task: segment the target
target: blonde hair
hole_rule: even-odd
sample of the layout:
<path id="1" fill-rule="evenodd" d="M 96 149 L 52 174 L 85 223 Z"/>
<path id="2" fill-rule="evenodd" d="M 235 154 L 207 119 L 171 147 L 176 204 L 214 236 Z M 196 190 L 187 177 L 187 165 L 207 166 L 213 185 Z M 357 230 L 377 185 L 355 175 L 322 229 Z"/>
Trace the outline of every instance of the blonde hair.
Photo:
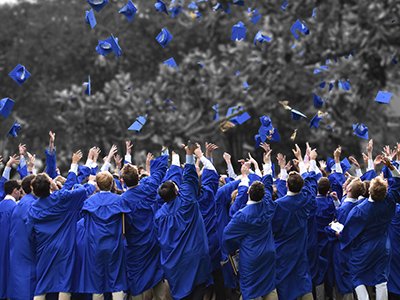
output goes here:
<path id="1" fill-rule="evenodd" d="M 373 200 L 377 202 L 379 202 L 383 200 L 386 195 L 387 191 L 387 185 L 385 181 L 380 177 L 375 177 L 375 178 L 371 180 L 370 185 L 369 192 L 372 199 Z"/>
<path id="2" fill-rule="evenodd" d="M 101 172 L 97 174 L 96 179 L 97 185 L 101 191 L 110 191 L 113 186 L 113 184 L 114 180 L 112 175 L 110 172 L 106 171 L 107 172 Z"/>

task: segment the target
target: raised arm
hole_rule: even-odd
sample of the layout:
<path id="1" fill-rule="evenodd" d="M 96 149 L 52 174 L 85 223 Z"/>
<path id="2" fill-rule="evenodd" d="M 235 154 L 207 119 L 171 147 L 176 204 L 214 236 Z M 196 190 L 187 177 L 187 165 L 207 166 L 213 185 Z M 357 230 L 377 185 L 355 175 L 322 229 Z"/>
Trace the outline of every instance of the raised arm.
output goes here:
<path id="1" fill-rule="evenodd" d="M 132 164 L 132 159 L 131 152 L 133 145 L 130 140 L 125 142 L 126 146 L 126 150 L 125 161 L 124 163 L 126 164 L 128 163 Z"/>
<path id="2" fill-rule="evenodd" d="M 235 179 L 237 176 L 234 171 L 231 161 L 231 155 L 229 153 L 225 152 L 224 151 L 223 157 L 227 165 L 228 175 L 231 178 Z"/>
<path id="3" fill-rule="evenodd" d="M 108 171 L 111 165 L 111 161 L 114 156 L 117 152 L 117 147 L 116 145 L 112 145 L 108 154 L 107 157 L 104 158 L 104 163 L 101 169 L 101 172 Z"/>
<path id="4" fill-rule="evenodd" d="M 62 188 L 62 190 L 71 190 L 74 185 L 78 183 L 77 174 L 78 176 L 78 164 L 81 159 L 83 155 L 80 149 L 77 152 L 73 153 L 72 158 L 70 169 L 68 174 L 67 179 L 65 183 Z"/>
<path id="5" fill-rule="evenodd" d="M 186 152 L 186 163 L 184 168 L 182 185 L 179 191 L 183 202 L 193 202 L 197 200 L 198 191 L 199 185 L 199 179 L 194 165 L 195 161 L 194 154 L 196 147 L 190 143 L 190 140 L 187 145 L 182 145 Z"/>
<path id="6" fill-rule="evenodd" d="M 55 140 L 55 135 L 56 134 L 51 131 L 49 133 L 50 138 L 49 145 L 49 149 L 45 149 L 46 157 L 46 173 L 53 179 L 57 177 L 58 175 L 56 169 L 56 148 L 54 144 Z"/>
<path id="7" fill-rule="evenodd" d="M 28 171 L 26 161 L 24 155 L 24 154 L 26 150 L 26 145 L 24 144 L 19 144 L 19 150 L 20 162 L 18 166 L 17 170 L 20 175 L 21 180 L 28 175 Z"/>

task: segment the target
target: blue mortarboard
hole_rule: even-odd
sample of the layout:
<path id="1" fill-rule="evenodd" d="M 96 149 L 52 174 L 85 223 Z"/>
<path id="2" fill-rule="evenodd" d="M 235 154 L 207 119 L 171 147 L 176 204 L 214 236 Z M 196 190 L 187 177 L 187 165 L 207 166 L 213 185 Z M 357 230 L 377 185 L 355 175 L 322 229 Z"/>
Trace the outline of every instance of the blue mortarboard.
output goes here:
<path id="1" fill-rule="evenodd" d="M 172 18 L 173 18 L 179 14 L 183 11 L 182 6 L 176 6 L 169 8 L 169 12 L 171 12 L 171 14 Z"/>
<path id="2" fill-rule="evenodd" d="M 349 91 L 351 87 L 349 81 L 349 79 L 346 80 L 348 81 L 340 80 L 339 81 L 338 85 L 339 89 L 342 88 L 346 91 Z"/>
<path id="3" fill-rule="evenodd" d="M 198 7 L 195 2 L 192 1 L 189 5 L 188 7 L 189 9 L 193 9 L 197 10 L 198 8 Z"/>
<path id="4" fill-rule="evenodd" d="M 169 59 L 165 61 L 164 61 L 163 65 L 166 65 L 173 68 L 176 68 L 178 71 L 179 73 L 179 69 L 174 59 L 175 58 L 171 58 Z"/>
<path id="5" fill-rule="evenodd" d="M 313 92 L 313 96 L 314 106 L 317 107 L 321 107 L 323 105 L 323 101 L 322 98 L 321 98 L 314 93 Z"/>
<path id="6" fill-rule="evenodd" d="M 270 42 L 271 40 L 272 39 L 266 36 L 262 35 L 262 31 L 260 31 L 262 30 L 258 31 L 254 39 L 254 44 L 255 46 L 257 41 L 261 43 L 264 43 L 265 41 Z"/>
<path id="7" fill-rule="evenodd" d="M 86 11 L 85 23 L 90 24 L 91 28 L 94 28 L 96 25 L 97 24 L 93 10 L 92 8 L 90 11 Z"/>
<path id="8" fill-rule="evenodd" d="M 346 60 L 347 59 L 351 56 L 354 56 L 354 50 L 350 52 L 349 55 L 345 56 Z"/>
<path id="9" fill-rule="evenodd" d="M 204 64 L 200 62 L 197 63 L 203 68 L 204 66 Z"/>
<path id="10" fill-rule="evenodd" d="M 310 123 L 310 125 L 309 129 L 311 129 L 313 127 L 317 128 L 319 127 L 319 123 L 322 119 L 327 113 L 324 113 L 320 111 L 318 111 L 318 112 L 312 119 Z"/>
<path id="11" fill-rule="evenodd" d="M 9 98 L 2 98 L 4 99 L 0 100 L 0 115 L 6 118 L 8 118 L 9 115 L 12 109 L 15 102 Z"/>
<path id="12" fill-rule="evenodd" d="M 251 18 L 251 22 L 254 22 L 252 23 L 257 24 L 260 19 L 262 15 L 260 14 Z"/>
<path id="13" fill-rule="evenodd" d="M 280 141 L 280 138 L 278 130 L 272 126 L 271 120 L 270 116 L 262 116 L 261 118 L 260 116 L 261 125 L 259 129 L 258 133 L 255 137 L 256 142 L 255 149 L 259 147 L 261 142 L 265 142 L 267 139 L 271 142 L 275 142 Z"/>
<path id="14" fill-rule="evenodd" d="M 285 10 L 288 4 L 286 0 L 281 7 L 280 7 L 282 11 L 286 11 Z"/>
<path id="15" fill-rule="evenodd" d="M 214 11 L 221 10 L 225 9 L 222 7 L 224 6 L 219 3 L 217 3 L 213 8 Z M 223 11 L 228 14 L 230 13 L 230 3 L 228 3 L 228 8 L 225 10 Z"/>
<path id="16" fill-rule="evenodd" d="M 326 163 L 327 164 L 326 169 L 327 172 L 330 173 L 333 171 L 331 170 L 335 170 L 335 160 L 329 157 L 328 156 Z M 345 158 L 340 162 L 341 169 L 342 167 L 343 174 L 347 172 L 351 167 L 351 165 L 348 160 L 349 159 Z"/>
<path id="17" fill-rule="evenodd" d="M 173 37 L 168 31 L 166 28 L 162 28 L 161 32 L 160 32 L 156 38 L 156 39 L 163 48 L 165 48 L 172 39 Z"/>
<path id="18" fill-rule="evenodd" d="M 319 84 L 319 87 L 323 89 L 325 87 L 326 83 L 324 80 L 323 82 Z"/>
<path id="19" fill-rule="evenodd" d="M 194 11 L 196 12 L 190 12 L 190 14 L 189 14 L 192 19 L 200 18 L 202 16 L 200 12 L 198 11 Z"/>
<path id="20" fill-rule="evenodd" d="M 130 1 L 126 4 L 126 5 L 119 10 L 119 13 L 124 15 L 128 20 L 130 22 L 131 22 L 137 11 L 137 9 L 134 4 Z"/>
<path id="21" fill-rule="evenodd" d="M 236 5 L 243 6 L 244 5 L 244 1 L 242 0 L 233 0 L 233 4 Z"/>
<path id="22" fill-rule="evenodd" d="M 98 42 L 98 46 L 96 47 L 96 51 L 97 51 L 99 55 L 107 56 L 108 53 L 113 52 L 116 54 L 116 55 L 118 59 L 120 54 L 121 56 L 122 52 L 121 49 L 118 44 L 118 38 L 114 38 L 112 34 L 111 33 L 111 37 L 107 39 L 102 41 L 100 39 Z"/>
<path id="23" fill-rule="evenodd" d="M 130 130 L 135 130 L 138 134 L 142 129 L 142 128 L 146 122 L 147 113 L 145 116 L 141 116 L 137 117 L 135 122 L 127 129 Z"/>
<path id="24" fill-rule="evenodd" d="M 7 134 L 6 138 L 7 137 L 11 134 L 15 137 L 17 137 L 17 132 L 21 129 L 21 125 L 17 124 L 17 120 L 16 120 Z"/>
<path id="25" fill-rule="evenodd" d="M 165 12 L 168 16 L 168 12 L 166 6 L 164 2 L 160 0 L 157 0 L 157 3 L 155 3 L 155 9 L 156 11 Z"/>
<path id="26" fill-rule="evenodd" d="M 25 66 L 18 64 L 9 74 L 10 77 L 21 86 L 31 75 L 26 69 Z"/>
<path id="27" fill-rule="evenodd" d="M 295 120 L 300 120 L 302 118 L 307 118 L 306 115 L 305 115 L 302 113 L 294 109 L 291 110 L 292 119 Z"/>
<path id="28" fill-rule="evenodd" d="M 239 22 L 239 23 L 235 25 L 232 27 L 231 40 L 235 41 L 237 40 L 241 41 L 241 40 L 245 41 L 246 32 L 246 28 L 242 22 Z"/>
<path id="29" fill-rule="evenodd" d="M 245 86 L 247 92 L 248 89 L 249 91 L 250 89 L 250 88 L 247 82 L 246 81 L 243 85 L 244 88 Z"/>
<path id="30" fill-rule="evenodd" d="M 246 112 L 243 113 L 228 120 L 234 124 L 234 125 L 238 125 L 243 123 L 252 117 Z M 228 108 L 227 114 L 226 116 L 228 117 L 233 114 L 240 112 L 240 111 L 244 109 L 240 106 L 235 106 Z"/>
<path id="31" fill-rule="evenodd" d="M 313 9 L 312 18 L 315 18 L 317 14 L 316 9 L 317 11 L 317 7 L 316 7 Z"/>
<path id="32" fill-rule="evenodd" d="M 392 95 L 392 94 L 387 92 L 379 91 L 375 99 L 376 102 L 377 100 L 377 102 L 386 104 L 390 102 Z"/>
<path id="33" fill-rule="evenodd" d="M 219 119 L 219 104 L 216 104 L 212 106 L 213 110 L 216 112 L 213 118 L 213 120 L 214 120 L 218 121 Z"/>
<path id="34" fill-rule="evenodd" d="M 269 142 L 277 142 L 281 141 L 279 133 L 277 129 L 278 128 L 274 128 L 272 132 L 272 134 L 267 136 Z"/>
<path id="35" fill-rule="evenodd" d="M 108 0 L 87 0 L 87 1 L 97 13 L 98 12 L 108 3 Z"/>
<path id="36" fill-rule="evenodd" d="M 353 123 L 353 133 L 357 135 L 357 136 L 368 140 L 368 127 L 367 127 L 360 123 L 357 123 L 355 126 Z"/>
<path id="37" fill-rule="evenodd" d="M 321 73 L 322 71 L 323 70 L 315 69 L 313 74 Z"/>
<path id="38" fill-rule="evenodd" d="M 300 37 L 295 32 L 295 30 L 298 30 L 306 35 L 310 34 L 308 29 L 304 24 L 299 21 L 301 20 L 297 20 L 291 28 L 291 31 L 297 40 Z"/>
<path id="39" fill-rule="evenodd" d="M 90 96 L 91 94 L 91 85 L 90 74 L 88 77 L 88 82 L 84 82 L 83 85 L 85 85 L 87 87 L 84 93 L 85 93 L 85 94 Z"/>

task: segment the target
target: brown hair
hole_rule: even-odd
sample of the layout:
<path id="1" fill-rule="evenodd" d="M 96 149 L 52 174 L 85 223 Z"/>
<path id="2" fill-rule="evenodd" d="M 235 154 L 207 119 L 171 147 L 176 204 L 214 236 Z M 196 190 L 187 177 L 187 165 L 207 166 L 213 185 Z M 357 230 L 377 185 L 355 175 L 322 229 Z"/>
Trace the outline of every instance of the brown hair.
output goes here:
<path id="1" fill-rule="evenodd" d="M 101 172 L 97 174 L 96 179 L 97 185 L 101 191 L 110 191 L 113 186 L 114 180 L 114 179 L 111 173 L 107 171 L 103 172 Z"/>
<path id="2" fill-rule="evenodd" d="M 383 200 L 386 195 L 387 191 L 387 186 L 385 181 L 380 177 L 375 177 L 375 178 L 371 180 L 370 185 L 369 192 L 373 201 L 379 202 Z"/>
<path id="3" fill-rule="evenodd" d="M 128 187 L 131 187 L 137 185 L 139 180 L 139 171 L 137 167 L 130 164 L 125 164 L 121 171 L 121 176 L 123 180 Z"/>

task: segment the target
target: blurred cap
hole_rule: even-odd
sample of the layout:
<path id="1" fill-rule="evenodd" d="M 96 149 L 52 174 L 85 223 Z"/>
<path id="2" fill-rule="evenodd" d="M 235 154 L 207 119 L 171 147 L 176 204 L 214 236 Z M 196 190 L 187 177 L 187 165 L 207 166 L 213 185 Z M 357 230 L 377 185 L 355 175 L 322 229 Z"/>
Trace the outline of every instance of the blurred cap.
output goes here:
<path id="1" fill-rule="evenodd" d="M 379 102 L 380 103 L 386 104 L 390 102 L 392 95 L 391 93 L 383 92 L 384 91 L 379 91 L 375 99 L 375 101 Z"/>
<path id="2" fill-rule="evenodd" d="M 325 115 L 327 115 L 326 111 L 325 113 L 321 111 L 318 111 L 318 112 L 312 119 L 310 123 L 310 125 L 309 129 L 311 129 L 313 127 L 317 128 L 319 127 L 319 123 Z"/>
<path id="3" fill-rule="evenodd" d="M 160 45 L 164 48 L 165 48 L 172 39 L 173 37 L 166 28 L 162 28 L 161 31 L 156 38 L 156 39 Z"/>
<path id="4" fill-rule="evenodd" d="M 321 98 L 314 93 L 313 94 L 314 106 L 317 107 L 321 107 L 323 105 L 323 101 L 322 98 Z M 324 83 L 325 85 L 325 82 Z"/>
<path id="5" fill-rule="evenodd" d="M 87 0 L 87 1 L 96 12 L 99 12 L 108 2 L 108 0 Z"/>
<path id="6" fill-rule="evenodd" d="M 21 86 L 31 75 L 26 69 L 25 66 L 18 64 L 9 74 L 10 77 Z"/>
<path id="7" fill-rule="evenodd" d="M 254 44 L 255 46 L 257 41 L 261 43 L 264 43 L 265 41 L 270 42 L 271 40 L 272 39 L 266 36 L 262 35 L 262 31 L 260 31 L 262 30 L 258 31 L 254 39 Z"/>
<path id="8" fill-rule="evenodd" d="M 86 11 L 85 23 L 90 24 L 91 28 L 94 28 L 95 27 L 97 23 L 94 15 L 93 9 L 89 10 L 91 11 Z"/>
<path id="9" fill-rule="evenodd" d="M 130 1 L 126 4 L 126 5 L 119 10 L 119 13 L 124 15 L 128 20 L 130 22 L 131 22 L 137 11 L 137 9 L 134 4 Z"/>
<path id="10" fill-rule="evenodd" d="M 154 6 L 156 11 L 165 12 L 168 16 L 168 12 L 166 6 L 164 2 L 160 0 L 157 0 L 157 2 Z"/>
<path id="11" fill-rule="evenodd" d="M 246 32 L 246 28 L 242 22 L 239 22 L 239 23 L 235 25 L 232 27 L 231 40 L 235 41 L 237 40 L 241 41 L 241 40 L 245 41 Z"/>
<path id="12" fill-rule="evenodd" d="M 91 94 L 91 85 L 90 74 L 88 77 L 88 82 L 84 82 L 83 85 L 86 86 L 85 94 L 90 96 Z"/>
<path id="13" fill-rule="evenodd" d="M 329 157 L 328 156 L 326 163 L 327 164 L 326 169 L 327 172 L 330 173 L 335 170 L 335 160 Z M 345 158 L 340 162 L 341 169 L 342 167 L 343 174 L 347 172 L 351 167 L 351 165 L 348 160 L 349 159 Z"/>
<path id="14" fill-rule="evenodd" d="M 7 138 L 10 134 L 14 136 L 15 137 L 17 137 L 17 132 L 21 129 L 21 125 L 17 124 L 17 119 L 12 126 L 7 134 L 7 136 L 6 136 Z"/>
<path id="15" fill-rule="evenodd" d="M 355 126 L 353 123 L 353 133 L 359 137 L 363 138 L 368 140 L 368 127 L 367 127 L 360 123 L 357 123 Z"/>
<path id="16" fill-rule="evenodd" d="M 300 120 L 302 118 L 307 118 L 307 116 L 306 116 L 302 113 L 294 109 L 291 110 L 292 119 L 295 120 Z"/>
<path id="17" fill-rule="evenodd" d="M 127 129 L 129 130 L 133 130 L 137 132 L 138 134 L 142 129 L 142 128 L 146 122 L 147 113 L 145 116 L 141 116 L 137 117 L 135 122 Z"/>
<path id="18" fill-rule="evenodd" d="M 167 60 L 162 64 L 165 65 L 166 65 L 173 68 L 176 68 L 178 71 L 179 73 L 179 69 L 174 59 L 175 58 L 171 58 Z"/>
<path id="19" fill-rule="evenodd" d="M 2 98 L 4 99 L 0 100 L 0 115 L 6 118 L 8 118 L 9 115 L 12 109 L 15 102 L 9 98 Z"/>

